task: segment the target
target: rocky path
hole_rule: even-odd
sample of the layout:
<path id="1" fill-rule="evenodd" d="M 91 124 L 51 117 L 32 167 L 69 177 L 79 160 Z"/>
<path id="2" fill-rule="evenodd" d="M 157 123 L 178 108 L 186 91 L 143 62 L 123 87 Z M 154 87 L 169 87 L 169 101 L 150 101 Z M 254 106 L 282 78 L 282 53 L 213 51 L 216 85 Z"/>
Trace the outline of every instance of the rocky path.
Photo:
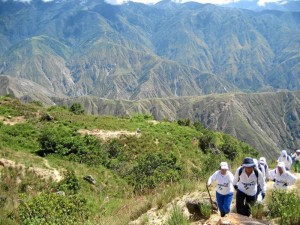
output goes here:
<path id="1" fill-rule="evenodd" d="M 176 198 L 163 209 L 152 208 L 138 219 L 128 224 L 133 225 L 139 225 L 144 224 L 143 222 L 147 217 L 147 223 L 145 224 L 152 225 L 164 225 L 168 219 L 171 213 L 173 205 L 177 205 L 180 208 L 184 215 L 188 217 L 190 214 L 186 206 L 186 201 L 201 201 L 209 199 L 207 193 L 203 192 L 197 192 L 190 193 L 185 195 L 180 198 Z M 235 206 L 235 197 L 233 200 L 231 213 L 222 219 L 218 213 L 212 214 L 208 220 L 201 220 L 191 223 L 191 225 L 224 225 L 228 224 L 233 225 L 263 225 L 267 224 L 269 225 L 276 224 L 271 221 L 262 220 L 258 220 L 253 218 L 240 215 L 236 213 Z M 267 184 L 267 190 L 273 190 L 273 182 L 270 180 Z M 300 181 L 300 173 L 294 173 L 297 177 Z M 297 188 L 297 185 L 293 185 L 288 188 L 293 189 Z M 210 192 L 213 194 L 213 191 Z"/>

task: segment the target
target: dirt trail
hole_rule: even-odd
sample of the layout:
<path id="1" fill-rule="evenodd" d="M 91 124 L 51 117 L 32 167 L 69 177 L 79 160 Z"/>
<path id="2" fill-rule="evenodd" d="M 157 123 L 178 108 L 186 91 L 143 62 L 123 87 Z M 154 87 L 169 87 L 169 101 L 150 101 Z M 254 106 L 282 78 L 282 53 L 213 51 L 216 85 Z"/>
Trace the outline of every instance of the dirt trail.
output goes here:
<path id="1" fill-rule="evenodd" d="M 25 164 L 17 164 L 13 161 L 8 159 L 2 158 L 0 160 L 0 164 L 4 166 L 5 167 L 14 168 L 22 170 L 24 176 L 25 174 L 25 170 L 28 169 L 28 171 L 34 172 L 36 175 L 42 179 L 48 180 L 50 179 L 56 182 L 58 182 L 62 180 L 63 178 L 60 173 L 57 169 L 51 167 L 46 159 L 43 159 L 46 167 L 47 167 L 47 169 L 36 167 L 26 167 Z"/>
<path id="2" fill-rule="evenodd" d="M 123 130 L 117 131 L 99 130 L 96 129 L 92 130 L 81 129 L 77 131 L 79 132 L 78 133 L 85 135 L 93 135 L 103 140 L 106 140 L 115 138 L 119 138 L 123 136 L 140 136 L 140 133 L 136 132 L 131 132 Z"/>
<path id="3" fill-rule="evenodd" d="M 26 121 L 25 117 L 23 116 L 12 117 L 8 117 L 0 116 L 0 121 L 4 123 L 2 124 L 9 125 L 14 125 L 20 123 L 25 123 Z"/>

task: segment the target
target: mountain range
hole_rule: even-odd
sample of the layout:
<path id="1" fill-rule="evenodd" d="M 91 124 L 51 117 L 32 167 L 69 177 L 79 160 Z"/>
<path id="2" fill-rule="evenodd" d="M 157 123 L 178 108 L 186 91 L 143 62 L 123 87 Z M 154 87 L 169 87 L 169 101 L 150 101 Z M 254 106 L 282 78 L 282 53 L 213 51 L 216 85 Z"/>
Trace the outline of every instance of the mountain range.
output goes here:
<path id="1" fill-rule="evenodd" d="M 107 113 L 118 115 L 137 112 L 150 113 L 157 119 L 176 119 L 189 118 L 195 121 L 200 121 L 207 127 L 229 133 L 253 145 L 266 154 L 274 157 L 281 148 L 298 148 L 300 136 L 299 120 L 300 58 L 300 11 L 294 10 L 278 11 L 274 10 L 256 11 L 189 2 L 181 4 L 166 0 L 150 5 L 130 2 L 119 5 L 111 5 L 101 0 L 57 0 L 46 2 L 39 0 L 33 0 L 29 3 L 25 3 L 9 0 L 0 2 L 0 54 L 1 94 L 11 93 L 26 100 L 39 100 L 45 104 L 68 104 L 72 101 L 81 101 L 90 113 Z M 262 92 L 254 94 L 245 93 Z"/>

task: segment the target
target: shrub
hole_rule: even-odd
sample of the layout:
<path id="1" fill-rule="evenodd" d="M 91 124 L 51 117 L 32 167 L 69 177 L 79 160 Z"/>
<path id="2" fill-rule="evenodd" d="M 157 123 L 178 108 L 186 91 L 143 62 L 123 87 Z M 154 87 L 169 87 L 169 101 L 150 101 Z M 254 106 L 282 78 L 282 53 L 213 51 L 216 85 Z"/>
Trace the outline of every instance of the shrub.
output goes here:
<path id="1" fill-rule="evenodd" d="M 206 203 L 205 203 L 201 205 L 200 209 L 200 213 L 203 217 L 205 219 L 209 219 L 209 216 L 210 218 L 212 212 L 211 205 Z"/>
<path id="2" fill-rule="evenodd" d="M 185 214 L 183 214 L 178 206 L 173 206 L 170 217 L 167 221 L 166 224 L 169 225 L 188 225 L 189 223 L 188 217 L 187 219 L 184 215 Z"/>
<path id="3" fill-rule="evenodd" d="M 129 173 L 129 179 L 130 183 L 134 186 L 135 191 L 141 191 L 144 189 L 150 188 L 151 189 L 156 187 L 159 183 L 166 182 L 166 183 L 175 181 L 179 180 L 182 168 L 177 162 L 177 158 L 172 154 L 168 155 L 169 154 L 153 153 L 147 153 L 137 159 L 136 164 Z"/>
<path id="4" fill-rule="evenodd" d="M 75 114 L 78 115 L 84 114 L 84 110 L 83 106 L 79 103 L 73 103 L 70 108 L 70 111 Z"/>
<path id="5" fill-rule="evenodd" d="M 190 119 L 186 119 L 182 120 L 178 120 L 177 123 L 178 125 L 183 126 L 190 126 L 191 122 Z"/>
<path id="6" fill-rule="evenodd" d="M 264 211 L 264 207 L 263 203 L 259 202 L 256 202 L 256 203 L 250 206 L 251 213 L 252 217 L 258 219 L 262 219 L 265 214 Z"/>
<path id="7" fill-rule="evenodd" d="M 272 197 L 270 201 L 268 202 L 268 206 L 270 214 L 268 215 L 272 218 L 276 218 L 279 217 L 280 219 L 280 225 L 286 225 L 284 224 L 295 225 L 300 224 L 300 219 L 299 215 L 300 207 L 300 196 L 296 194 L 297 193 L 293 191 L 291 192 L 276 190 L 272 192 Z"/>
<path id="8" fill-rule="evenodd" d="M 74 194 L 78 193 L 78 192 L 80 188 L 79 180 L 76 176 L 74 171 L 73 170 L 69 170 L 64 173 L 64 179 L 58 183 L 60 184 L 57 185 L 57 189 L 61 191 L 63 191 L 70 194 Z"/>
<path id="9" fill-rule="evenodd" d="M 86 200 L 77 196 L 64 196 L 56 194 L 49 194 L 43 193 L 39 195 L 30 199 L 22 199 L 20 205 L 18 209 L 20 223 L 25 225 L 54 224 L 63 224 L 67 225 L 72 224 L 82 224 L 88 219 L 89 215 L 89 210 L 86 203 Z"/>

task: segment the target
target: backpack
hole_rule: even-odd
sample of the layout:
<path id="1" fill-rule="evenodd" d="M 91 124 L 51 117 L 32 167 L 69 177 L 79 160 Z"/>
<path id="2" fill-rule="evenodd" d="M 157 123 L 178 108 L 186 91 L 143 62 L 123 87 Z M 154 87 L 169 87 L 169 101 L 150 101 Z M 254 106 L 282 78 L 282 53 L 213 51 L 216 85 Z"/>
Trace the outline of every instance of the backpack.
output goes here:
<path id="1" fill-rule="evenodd" d="M 259 173 L 256 167 L 253 168 L 253 169 L 257 179 L 257 185 L 258 183 L 258 173 Z M 239 181 L 240 180 L 240 176 L 244 167 L 241 167 L 238 172 L 239 177 L 238 180 Z"/>

